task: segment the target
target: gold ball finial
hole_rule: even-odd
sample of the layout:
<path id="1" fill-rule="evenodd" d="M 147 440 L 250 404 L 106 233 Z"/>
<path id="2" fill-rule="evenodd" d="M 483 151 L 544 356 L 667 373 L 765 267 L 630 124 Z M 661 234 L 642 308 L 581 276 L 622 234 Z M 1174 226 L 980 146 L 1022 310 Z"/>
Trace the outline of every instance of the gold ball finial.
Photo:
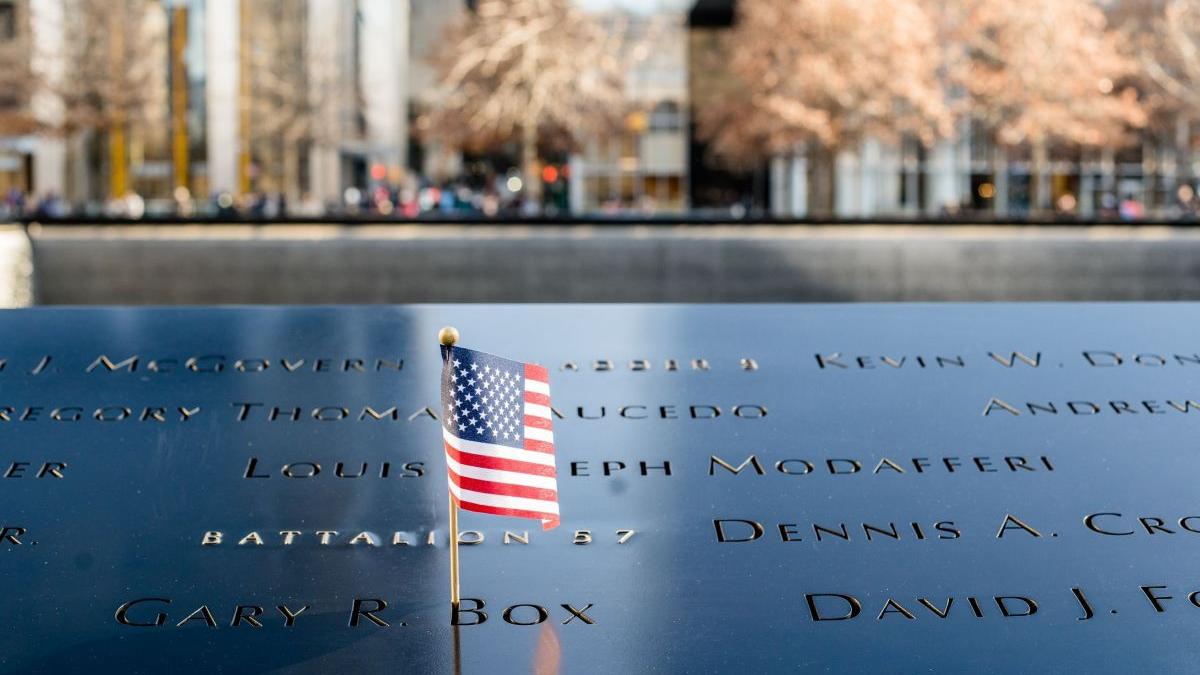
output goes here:
<path id="1" fill-rule="evenodd" d="M 454 326 L 446 326 L 441 328 L 438 334 L 439 343 L 446 346 L 453 346 L 459 341 L 459 332 Z"/>

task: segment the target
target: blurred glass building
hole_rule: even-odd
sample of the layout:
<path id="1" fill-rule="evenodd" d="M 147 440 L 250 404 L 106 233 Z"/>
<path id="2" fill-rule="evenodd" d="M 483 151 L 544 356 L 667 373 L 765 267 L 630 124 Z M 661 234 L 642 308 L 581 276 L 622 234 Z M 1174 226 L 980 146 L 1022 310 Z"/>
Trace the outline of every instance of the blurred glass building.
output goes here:
<path id="1" fill-rule="evenodd" d="M 2 110 L 24 110 L 28 125 L 5 124 L 0 160 L 7 182 L 31 192 L 60 194 L 73 202 L 101 203 L 133 192 L 149 200 L 168 201 L 219 194 L 240 195 L 255 191 L 278 192 L 294 202 L 340 202 L 347 187 L 368 185 L 371 173 L 403 171 L 408 153 L 409 3 L 390 0 L 255 0 L 177 0 L 96 2 L 92 0 L 5 0 L 0 3 L 0 49 L 21 48 L 32 67 L 51 73 L 52 83 L 25 100 L 0 101 Z M 63 120 L 63 91 L 80 85 L 80 58 L 124 61 L 117 76 L 93 92 L 105 108 L 128 108 L 120 120 L 104 109 L 93 120 Z M 81 38 L 91 42 L 87 54 L 76 54 L 69 46 Z M 121 86 L 139 89 L 137 100 L 122 100 Z"/>

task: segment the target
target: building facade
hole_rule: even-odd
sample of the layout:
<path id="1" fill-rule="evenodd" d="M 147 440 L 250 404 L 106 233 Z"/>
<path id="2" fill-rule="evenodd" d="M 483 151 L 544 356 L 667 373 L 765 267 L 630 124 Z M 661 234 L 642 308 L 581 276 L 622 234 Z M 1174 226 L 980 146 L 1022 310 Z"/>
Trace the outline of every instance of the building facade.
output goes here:
<path id="1" fill-rule="evenodd" d="M 171 208 L 180 201 L 267 191 L 285 195 L 289 201 L 341 202 L 347 187 L 367 185 L 372 174 L 402 172 L 408 153 L 408 67 L 409 5 L 407 0 L 147 0 L 0 0 L 0 57 L 4 90 L 15 94 L 0 100 L 0 193 L 10 185 L 32 195 L 62 195 L 73 203 L 104 204 L 134 194 L 150 208 Z M 102 91 L 138 90 L 139 97 L 102 102 L 92 119 L 73 118 L 72 80 L 94 71 L 109 80 Z M 75 54 L 69 46 L 85 31 L 95 29 L 94 44 L 91 54 Z M 33 87 L 28 94 L 6 81 L 23 64 L 34 74 L 19 80 Z"/>
<path id="2" fill-rule="evenodd" d="M 622 11 L 620 18 L 627 25 L 629 50 L 633 51 L 626 74 L 626 95 L 630 111 L 621 130 L 613 134 L 587 140 L 578 154 L 571 157 L 569 175 L 570 208 L 574 214 L 635 212 L 644 213 L 680 213 L 686 211 L 690 203 L 688 188 L 688 34 L 685 11 L 661 10 L 651 14 Z"/>
<path id="3" fill-rule="evenodd" d="M 34 154 L 36 150 L 36 142 L 32 133 L 37 127 L 32 115 L 31 102 L 32 93 L 30 75 L 33 63 L 30 52 L 31 20 L 28 0 L 0 0 L 0 198 L 16 191 L 24 193 L 32 190 L 36 182 Z"/>

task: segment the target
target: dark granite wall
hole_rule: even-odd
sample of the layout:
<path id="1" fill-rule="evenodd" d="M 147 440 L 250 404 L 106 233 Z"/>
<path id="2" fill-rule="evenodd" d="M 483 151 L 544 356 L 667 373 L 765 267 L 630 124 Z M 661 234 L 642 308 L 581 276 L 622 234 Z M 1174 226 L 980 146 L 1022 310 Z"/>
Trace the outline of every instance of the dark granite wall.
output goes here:
<path id="1" fill-rule="evenodd" d="M 677 302 L 1031 300 L 1156 300 L 1200 298 L 1200 231 L 1179 228 L 857 227 L 720 226 L 716 227 L 524 227 L 434 225 L 389 227 L 279 226 L 231 226 L 131 228 L 31 228 L 35 296 L 43 304 L 343 303 L 672 301 Z"/>

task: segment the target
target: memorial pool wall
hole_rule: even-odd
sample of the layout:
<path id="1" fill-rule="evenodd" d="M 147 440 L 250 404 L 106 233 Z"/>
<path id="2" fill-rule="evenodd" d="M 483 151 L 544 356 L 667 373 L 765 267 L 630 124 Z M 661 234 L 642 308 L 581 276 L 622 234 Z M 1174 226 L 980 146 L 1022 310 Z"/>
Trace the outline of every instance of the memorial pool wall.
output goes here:
<path id="1" fill-rule="evenodd" d="M 247 225 L 63 226 L 32 224 L 0 230 L 0 305 L 41 304 L 380 303 L 453 302 L 747 302 L 1195 300 L 1200 298 L 1200 230 L 1183 227 L 898 225 L 859 226 L 765 225 L 633 225 L 562 226 L 548 225 Z"/>

